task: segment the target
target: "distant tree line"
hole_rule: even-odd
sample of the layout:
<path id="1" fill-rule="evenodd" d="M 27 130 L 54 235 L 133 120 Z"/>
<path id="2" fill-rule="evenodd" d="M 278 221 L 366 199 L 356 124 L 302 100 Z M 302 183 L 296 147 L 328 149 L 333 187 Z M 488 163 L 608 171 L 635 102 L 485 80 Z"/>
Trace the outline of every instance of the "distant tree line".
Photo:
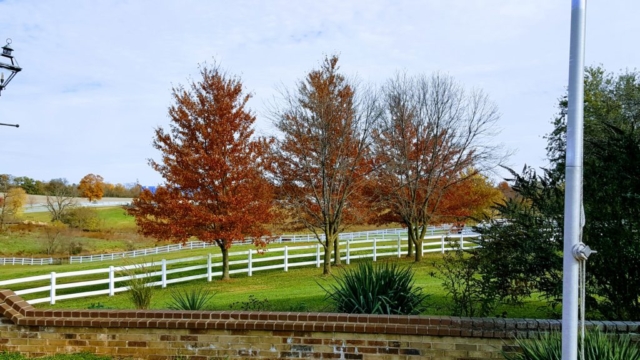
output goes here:
<path id="1" fill-rule="evenodd" d="M 90 174 L 81 179 L 79 184 L 71 183 L 66 178 L 60 178 L 52 179 L 48 181 L 36 180 L 27 176 L 14 176 L 10 174 L 0 174 L 0 193 L 7 193 L 10 189 L 18 187 L 21 188 L 29 195 L 49 195 L 53 189 L 59 190 L 63 186 L 67 191 L 74 196 L 84 196 L 79 188 L 83 184 L 83 180 L 91 175 L 99 180 L 97 183 L 102 192 L 102 197 L 114 197 L 129 198 L 137 196 L 140 192 L 141 186 L 136 183 L 121 184 L 121 183 L 114 184 L 103 181 L 101 176 Z"/>

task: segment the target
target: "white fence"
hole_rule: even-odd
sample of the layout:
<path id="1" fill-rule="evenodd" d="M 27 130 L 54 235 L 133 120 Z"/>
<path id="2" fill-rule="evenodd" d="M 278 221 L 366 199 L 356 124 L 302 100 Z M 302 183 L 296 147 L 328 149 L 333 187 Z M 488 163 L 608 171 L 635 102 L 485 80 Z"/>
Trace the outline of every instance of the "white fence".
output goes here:
<path id="1" fill-rule="evenodd" d="M 57 261 L 52 258 L 18 258 L 12 257 L 14 258 L 0 258 L 0 265 L 47 265 L 56 263 Z"/>
<path id="2" fill-rule="evenodd" d="M 214 276 L 221 276 L 222 272 L 213 270 L 222 266 L 221 262 L 213 263 L 213 258 L 221 258 L 221 254 L 159 261 L 142 264 L 61 273 L 51 272 L 50 274 L 0 281 L 0 289 L 9 285 L 17 285 L 16 294 L 23 295 L 49 293 L 47 297 L 32 298 L 28 296 L 26 300 L 31 304 L 48 302 L 53 305 L 58 300 L 104 295 L 112 296 L 116 293 L 128 290 L 127 283 L 132 277 L 154 277 L 149 286 L 160 286 L 164 288 L 169 284 L 205 278 L 210 282 Z M 270 248 L 264 254 L 255 249 L 229 253 L 230 274 L 246 273 L 250 277 L 255 271 L 282 269 L 287 272 L 290 267 L 311 266 L 321 267 L 325 252 L 320 244 L 315 245 L 287 246 L 280 248 Z M 340 247 L 340 257 L 348 265 L 353 259 L 372 258 L 375 262 L 379 257 L 390 256 L 401 257 L 407 246 L 406 240 L 397 235 L 394 239 L 380 239 L 373 237 L 368 240 L 346 240 Z M 463 249 L 477 246 L 472 240 L 479 235 L 460 234 L 452 237 L 446 235 L 426 237 L 421 252 L 443 252 L 450 249 L 448 241 L 457 241 Z M 143 269 L 150 272 L 134 275 L 130 273 L 136 269 Z M 79 281 L 67 280 L 80 277 Z"/>
<path id="3" fill-rule="evenodd" d="M 191 241 L 183 244 L 174 244 L 151 248 L 141 249 L 131 251 L 107 254 L 102 254 L 82 256 L 70 256 L 69 263 L 82 263 L 100 261 L 112 260 L 159 254 L 183 250 L 201 249 L 214 246 L 218 246 L 214 243 L 207 243 L 199 241 Z M 340 240 L 350 240 L 376 237 L 392 235 L 402 235 L 406 236 L 406 229 L 401 229 L 388 229 L 362 232 L 342 233 L 339 236 Z M 272 241 L 272 243 L 301 242 L 307 242 L 316 241 L 315 235 L 311 234 L 305 234 L 303 235 L 281 235 Z M 430 235 L 434 235 L 438 232 L 447 231 L 452 227 L 446 225 L 441 227 L 428 227 L 427 232 Z M 252 241 L 248 240 L 243 243 L 249 243 Z M 323 235 L 320 239 L 324 239 Z"/>

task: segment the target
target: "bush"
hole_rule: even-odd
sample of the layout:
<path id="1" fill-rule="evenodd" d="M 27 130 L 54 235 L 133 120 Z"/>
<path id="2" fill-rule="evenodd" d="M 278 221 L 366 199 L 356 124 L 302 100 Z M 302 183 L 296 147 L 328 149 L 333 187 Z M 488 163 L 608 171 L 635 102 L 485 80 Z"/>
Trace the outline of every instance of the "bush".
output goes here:
<path id="1" fill-rule="evenodd" d="M 483 280 L 479 271 L 480 259 L 477 253 L 473 250 L 467 251 L 460 249 L 458 243 L 450 242 L 450 246 L 454 249 L 445 253 L 441 262 L 433 262 L 436 271 L 430 275 L 442 279 L 442 286 L 446 293 L 447 297 L 451 300 L 450 308 L 452 316 L 479 317 L 488 316 L 495 307 L 496 301 L 496 294 Z"/>
<path id="2" fill-rule="evenodd" d="M 215 293 L 208 289 L 200 287 L 196 287 L 188 290 L 172 290 L 170 294 L 172 299 L 168 305 L 168 308 L 174 310 L 204 310 L 215 294 Z"/>
<path id="3" fill-rule="evenodd" d="M 375 266 L 370 262 L 358 263 L 355 268 L 343 270 L 340 276 L 334 276 L 338 285 L 331 285 L 328 289 L 321 286 L 327 293 L 326 299 L 334 303 L 337 312 L 371 314 L 396 314 L 403 315 L 418 314 L 425 310 L 423 303 L 428 295 L 422 294 L 422 288 L 414 286 L 413 273 L 410 268 L 400 268 L 396 263 L 386 263 Z"/>
<path id="4" fill-rule="evenodd" d="M 588 331 L 585 335 L 585 352 L 584 360 L 640 360 L 640 349 L 636 343 L 632 343 L 629 335 L 616 335 L 606 334 L 599 331 Z M 522 349 L 522 353 L 510 354 L 503 352 L 503 357 L 508 360 L 561 360 L 562 356 L 561 333 L 557 332 L 544 334 L 537 338 L 531 339 L 517 339 L 516 344 Z"/>
<path id="5" fill-rule="evenodd" d="M 101 223 L 100 219 L 98 217 L 98 213 L 96 209 L 88 207 L 74 207 L 63 213 L 60 220 L 67 225 L 72 228 L 80 229 L 86 231 L 95 231 L 99 230 Z"/>

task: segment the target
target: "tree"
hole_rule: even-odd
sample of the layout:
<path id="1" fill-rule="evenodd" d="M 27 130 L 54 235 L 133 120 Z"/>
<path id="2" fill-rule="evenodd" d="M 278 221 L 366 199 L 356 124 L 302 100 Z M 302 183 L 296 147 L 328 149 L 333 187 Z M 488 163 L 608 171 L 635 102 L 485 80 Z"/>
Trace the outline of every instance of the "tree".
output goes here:
<path id="1" fill-rule="evenodd" d="M 67 228 L 67 225 L 61 222 L 56 220 L 42 229 L 45 235 L 43 242 L 47 255 L 53 255 L 57 249 L 60 245 L 60 240 L 61 236 Z"/>
<path id="2" fill-rule="evenodd" d="M 501 150 L 489 142 L 499 115 L 496 107 L 482 91 L 465 92 L 451 77 L 439 74 L 411 77 L 399 74 L 384 85 L 384 116 L 373 134 L 375 164 L 379 167 L 373 187 L 382 221 L 394 221 L 402 223 L 408 230 L 409 245 L 408 256 L 412 255 L 415 246 L 415 262 L 422 259 L 422 244 L 428 225 L 435 222 L 443 197 L 450 188 L 475 176 L 475 171 L 465 173 L 464 170 L 473 167 L 478 171 L 484 171 L 501 162 Z"/>
<path id="3" fill-rule="evenodd" d="M 104 192 L 103 185 L 104 187 L 104 180 L 102 176 L 92 174 L 88 174 L 81 179 L 78 188 L 82 197 L 85 197 L 91 202 L 102 199 Z"/>
<path id="4" fill-rule="evenodd" d="M 586 220 L 583 232 L 583 242 L 599 252 L 588 258 L 587 268 L 593 303 L 606 319 L 627 320 L 635 320 L 640 318 L 640 154 L 640 131 L 632 126 L 625 130 L 605 123 L 606 131 L 600 134 L 598 138 L 589 140 L 589 155 L 584 162 L 585 177 L 584 186 L 584 208 Z M 640 110 L 635 114 L 640 115 Z"/>
<path id="5" fill-rule="evenodd" d="M 38 190 L 35 179 L 30 178 L 25 176 L 23 177 L 18 177 L 14 178 L 14 184 L 22 188 L 26 191 L 27 194 L 33 195 L 38 194 Z"/>
<path id="6" fill-rule="evenodd" d="M 439 222 L 464 222 L 468 219 L 472 219 L 476 221 L 492 218 L 495 212 L 494 209 L 496 203 L 501 203 L 504 198 L 502 192 L 484 175 L 472 168 L 468 168 L 459 176 L 467 180 L 458 182 L 453 185 L 444 193 L 438 210 L 436 214 Z"/>
<path id="7" fill-rule="evenodd" d="M 264 225 L 274 220 L 273 187 L 263 175 L 264 157 L 268 147 L 266 140 L 252 138 L 255 116 L 245 107 L 251 96 L 244 94 L 241 79 L 225 74 L 218 66 L 208 67 L 204 66 L 200 68 L 201 81 L 191 82 L 188 88 L 180 86 L 172 89 L 174 103 L 169 109 L 170 131 L 166 132 L 161 128 L 156 128 L 153 146 L 162 153 L 162 162 L 149 160 L 150 166 L 164 178 L 165 184 L 156 188 L 155 194 L 145 189 L 133 202 L 127 213 L 135 216 L 139 230 L 142 234 L 164 240 L 183 242 L 192 237 L 217 244 L 223 255 L 223 279 L 229 279 L 229 264 L 228 251 L 234 242 L 252 238 L 256 245 L 264 245 L 264 238 L 270 233 Z"/>
<path id="8" fill-rule="evenodd" d="M 584 160 L 583 203 L 586 222 L 582 232 L 582 241 L 598 252 L 587 260 L 587 306 L 609 320 L 633 320 L 640 317 L 640 237 L 639 232 L 640 198 L 640 132 L 640 73 L 628 72 L 615 76 L 598 67 L 585 70 L 584 141 Z M 492 226 L 483 230 L 483 251 L 487 250 L 483 278 L 498 284 L 496 290 L 519 296 L 541 291 L 553 302 L 560 302 L 563 240 L 567 97 L 560 100 L 560 112 L 554 123 L 555 128 L 547 137 L 547 150 L 551 167 L 541 176 L 535 176 L 531 169 L 526 168 L 521 175 L 516 174 L 513 189 L 517 194 L 499 209 L 508 222 Z"/>
<path id="9" fill-rule="evenodd" d="M 51 221 L 61 221 L 66 212 L 76 206 L 76 202 L 74 198 L 76 195 L 76 190 L 74 186 L 69 185 L 66 179 L 52 179 L 45 187 L 46 201 L 45 205 L 51 216 Z"/>
<path id="10" fill-rule="evenodd" d="M 24 205 L 26 204 L 27 199 L 26 192 L 22 188 L 18 187 L 13 187 L 8 190 L 5 194 L 1 194 L 0 201 L 0 230 L 7 221 L 17 218 L 22 214 Z"/>
<path id="11" fill-rule="evenodd" d="M 553 305 L 560 303 L 562 292 L 562 263 L 564 188 L 563 179 L 554 172 L 547 170 L 540 176 L 531 168 L 525 166 L 521 175 L 510 169 L 513 179 L 508 180 L 513 183 L 512 190 L 518 195 L 496 205 L 499 220 L 493 221 L 490 226 L 476 229 L 483 235 L 479 240 L 481 247 L 476 250 L 476 255 L 479 259 L 479 271 L 482 275 L 484 285 L 502 301 L 517 304 L 534 293 L 539 292 Z"/>
<path id="12" fill-rule="evenodd" d="M 338 234 L 349 224 L 362 220 L 367 201 L 361 190 L 372 167 L 367 155 L 370 147 L 370 132 L 378 114 L 373 97 L 364 92 L 359 93 L 354 84 L 339 73 L 338 56 L 332 56 L 324 59 L 319 69 L 313 70 L 302 80 L 298 82 L 296 92 L 284 92 L 284 105 L 274 111 L 274 124 L 283 136 L 273 139 L 271 173 L 278 188 L 278 198 L 282 207 L 286 209 L 299 225 L 313 232 L 324 249 L 323 275 L 331 274 L 331 257 L 333 249 L 338 247 Z M 336 251 L 335 263 L 340 265 L 340 257 Z"/>

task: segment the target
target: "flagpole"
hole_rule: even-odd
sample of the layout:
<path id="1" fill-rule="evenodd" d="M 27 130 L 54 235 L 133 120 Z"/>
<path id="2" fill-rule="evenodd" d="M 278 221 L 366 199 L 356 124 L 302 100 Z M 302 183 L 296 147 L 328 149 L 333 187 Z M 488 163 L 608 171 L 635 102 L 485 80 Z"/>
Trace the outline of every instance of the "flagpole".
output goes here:
<path id="1" fill-rule="evenodd" d="M 565 206 L 563 270 L 562 331 L 562 360 L 577 360 L 578 350 L 578 296 L 579 262 L 573 255 L 573 250 L 581 241 L 581 228 L 583 168 L 583 137 L 584 77 L 584 58 L 586 19 L 586 0 L 572 0 L 571 21 L 570 56 L 568 95 L 566 165 Z"/>

